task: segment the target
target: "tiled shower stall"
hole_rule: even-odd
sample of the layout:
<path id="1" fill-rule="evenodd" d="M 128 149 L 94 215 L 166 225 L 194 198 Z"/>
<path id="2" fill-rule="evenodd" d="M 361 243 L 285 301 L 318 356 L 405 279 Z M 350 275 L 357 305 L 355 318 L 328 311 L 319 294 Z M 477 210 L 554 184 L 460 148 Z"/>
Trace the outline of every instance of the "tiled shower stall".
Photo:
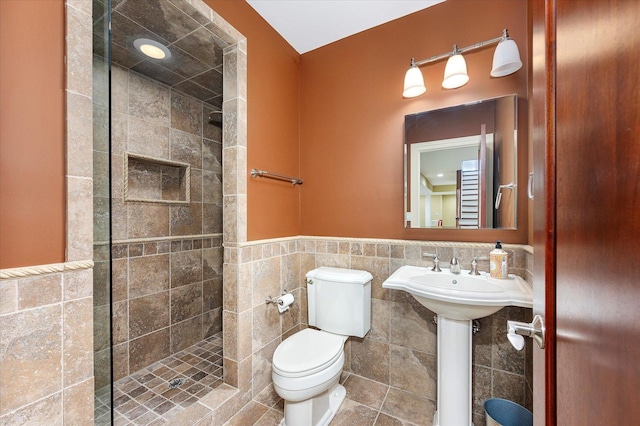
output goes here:
<path id="1" fill-rule="evenodd" d="M 96 362 L 96 389 L 106 398 L 108 391 L 100 390 L 114 380 L 117 389 L 121 380 L 163 360 L 169 363 L 186 349 L 222 332 L 222 133 L 220 123 L 212 123 L 210 116 L 217 108 L 128 69 L 111 65 L 111 152 L 94 151 L 94 160 L 105 163 L 111 158 L 111 291 L 108 287 L 109 259 L 95 262 L 95 302 L 96 318 L 104 318 L 111 302 L 111 321 L 95 321 L 94 326 L 94 348 L 97 360 L 108 360 L 107 353 L 112 349 L 113 362 Z M 201 383 L 220 384 L 222 375 L 222 353 L 215 362 L 206 363 L 203 356 L 201 370 L 184 370 L 201 380 L 204 373 L 216 375 L 193 387 L 191 381 L 182 388 L 194 392 L 179 400 L 184 407 L 193 402 L 192 396 L 201 391 Z M 166 380 L 155 384 L 162 401 L 176 399 L 166 382 L 183 374 L 173 371 L 166 374 Z M 100 180 L 104 187 L 95 187 L 95 205 L 105 204 L 109 195 L 107 180 Z M 96 254 L 110 250 L 105 236 L 97 235 Z M 97 409 L 96 418 L 106 414 Z M 98 225 L 96 229 L 109 229 Z M 100 408 L 99 397 L 95 405 Z"/>
<path id="2" fill-rule="evenodd" d="M 114 66 L 112 70 L 113 116 L 112 161 L 112 280 L 114 381 L 196 343 L 222 330 L 222 202 L 221 129 L 207 122 L 211 108 L 199 101 L 133 72 Z M 188 165 L 190 169 L 190 196 L 188 202 L 173 203 L 162 200 L 162 189 L 172 185 L 154 160 L 138 165 L 131 162 L 131 154 Z M 137 187 L 137 197 L 148 201 L 129 201 L 124 194 L 126 185 L 129 192 Z M 104 346 L 97 341 L 97 348 Z"/>

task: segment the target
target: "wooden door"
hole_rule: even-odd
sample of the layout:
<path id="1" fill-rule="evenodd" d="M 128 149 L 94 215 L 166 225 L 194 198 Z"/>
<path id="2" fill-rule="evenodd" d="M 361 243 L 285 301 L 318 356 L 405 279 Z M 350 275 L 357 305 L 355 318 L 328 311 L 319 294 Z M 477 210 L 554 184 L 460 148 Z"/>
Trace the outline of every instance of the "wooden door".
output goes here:
<path id="1" fill-rule="evenodd" d="M 532 0 L 529 4 L 532 17 L 532 87 L 531 100 L 533 168 L 534 172 L 533 236 L 534 258 L 534 314 L 539 314 L 544 318 L 546 329 L 545 350 L 530 342 L 532 348 L 534 369 L 533 380 L 533 390 L 534 424 L 538 426 L 555 424 L 555 339 L 554 335 L 555 313 L 555 260 L 554 249 L 555 192 L 551 183 L 555 182 L 555 156 L 554 152 L 555 134 L 554 92 L 555 30 L 554 9 L 551 1 Z"/>
<path id="2" fill-rule="evenodd" d="M 547 425 L 640 425 L 640 73 L 640 3 L 636 0 L 581 1 L 577 0 L 547 0 L 545 48 L 553 56 L 547 63 L 545 89 L 546 104 L 545 145 L 545 212 L 542 224 L 537 206 L 535 231 L 536 251 L 541 240 L 543 248 L 547 327 L 556 332 L 547 339 L 553 352 L 544 352 L 544 371 L 536 363 L 534 376 L 545 381 L 546 406 L 534 404 L 536 425 L 542 424 L 541 413 Z M 549 315 L 549 303 L 555 303 L 555 318 Z M 550 376 L 555 382 L 555 389 L 549 389 Z M 537 25 L 534 11 L 534 45 Z M 534 100 L 536 83 L 534 71 Z"/>
<path id="3" fill-rule="evenodd" d="M 640 425 L 640 29 L 640 2 L 632 0 L 587 1 L 557 0 L 556 143 L 556 329 L 557 421 L 559 425 Z"/>

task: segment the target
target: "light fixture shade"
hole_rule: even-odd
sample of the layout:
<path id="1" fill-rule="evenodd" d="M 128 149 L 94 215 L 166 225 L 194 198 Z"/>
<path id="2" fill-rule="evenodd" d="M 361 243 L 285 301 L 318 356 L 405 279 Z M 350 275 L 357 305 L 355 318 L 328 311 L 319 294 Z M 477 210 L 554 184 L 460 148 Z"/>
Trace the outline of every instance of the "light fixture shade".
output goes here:
<path id="1" fill-rule="evenodd" d="M 416 97 L 426 92 L 426 88 L 424 82 L 423 76 L 419 68 L 415 65 L 410 67 L 407 71 L 405 75 L 404 84 L 403 97 L 408 98 Z"/>
<path id="2" fill-rule="evenodd" d="M 465 60 L 461 54 L 457 53 L 449 57 L 445 69 L 444 78 L 441 86 L 446 89 L 452 89 L 460 87 L 464 85 L 469 81 L 469 77 L 467 73 L 467 68 Z"/>
<path id="3" fill-rule="evenodd" d="M 507 38 L 498 44 L 494 53 L 492 69 L 490 75 L 493 77 L 502 77 L 514 73 L 522 67 L 522 63 L 520 57 L 518 47 L 513 39 Z"/>

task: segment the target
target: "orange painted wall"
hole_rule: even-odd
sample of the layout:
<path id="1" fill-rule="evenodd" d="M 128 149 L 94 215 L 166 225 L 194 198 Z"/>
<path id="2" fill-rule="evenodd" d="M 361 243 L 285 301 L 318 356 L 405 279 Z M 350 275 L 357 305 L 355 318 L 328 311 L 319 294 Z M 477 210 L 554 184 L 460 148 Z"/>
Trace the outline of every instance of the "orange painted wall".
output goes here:
<path id="1" fill-rule="evenodd" d="M 294 235 L 318 235 L 449 240 L 445 231 L 406 230 L 402 224 L 402 148 L 403 118 L 405 114 L 513 92 L 521 96 L 520 135 L 526 135 L 526 56 L 526 2 L 522 0 L 484 0 L 480 2 L 452 0 L 300 56 L 244 1 L 204 0 L 248 38 L 248 166 L 302 177 L 306 182 L 300 187 L 265 179 L 248 179 L 248 240 Z M 0 209 L 0 268 L 64 262 L 65 233 L 64 136 L 64 1 L 1 1 L 0 6 Z M 471 53 L 466 57 L 472 82 L 460 89 L 448 92 L 439 88 L 444 62 L 422 68 L 429 90 L 426 96 L 410 100 L 401 98 L 403 76 L 411 56 L 421 59 L 449 50 L 455 42 L 462 46 L 497 36 L 504 26 L 518 43 L 525 69 L 505 79 L 492 79 L 488 76 L 493 48 Z M 459 239 L 470 241 L 492 240 L 483 232 L 468 234 L 460 230 Z M 498 236 L 507 242 L 527 242 L 518 233 Z M 527 163 L 518 165 L 520 182 L 526 182 Z M 526 140 L 521 136 L 520 149 L 526 151 Z M 519 200 L 520 208 L 526 208 L 526 200 Z"/>
<path id="2" fill-rule="evenodd" d="M 38 1 L 13 1 L 1 0 L 0 5 L 0 258 L 0 268 L 6 268 L 63 262 L 65 258 L 65 196 L 64 71 L 64 0 Z"/>
<path id="3" fill-rule="evenodd" d="M 248 172 L 253 168 L 299 177 L 299 73 L 300 55 L 244 1 L 232 0 L 206 0 L 204 1 L 247 38 L 248 70 L 247 74 L 248 84 L 247 104 L 248 108 Z M 248 174 L 248 240 L 300 235 L 299 213 L 300 186 L 293 186 L 286 182 L 262 178 L 253 179 Z"/>
<path id="4" fill-rule="evenodd" d="M 405 229 L 403 225 L 403 121 L 406 114 L 514 93 L 520 97 L 519 136 L 519 149 L 526 154 L 527 118 L 526 104 L 527 88 L 527 2 L 523 0 L 449 0 L 430 8 L 301 55 L 301 169 L 305 182 L 301 189 L 301 234 L 308 235 L 437 240 L 490 241 L 499 238 L 506 242 L 527 243 L 527 203 L 525 197 L 519 199 L 520 226 L 518 231 L 454 231 Z M 497 79 L 489 77 L 494 47 L 465 54 L 471 82 L 456 90 L 441 89 L 441 82 L 446 61 L 422 67 L 428 93 L 415 99 L 402 99 L 403 77 L 412 56 L 419 60 L 450 51 L 455 43 L 462 47 L 499 36 L 508 27 L 510 35 L 518 44 L 524 65 L 520 71 L 508 77 Z M 520 183 L 526 183 L 527 162 L 518 165 Z"/>

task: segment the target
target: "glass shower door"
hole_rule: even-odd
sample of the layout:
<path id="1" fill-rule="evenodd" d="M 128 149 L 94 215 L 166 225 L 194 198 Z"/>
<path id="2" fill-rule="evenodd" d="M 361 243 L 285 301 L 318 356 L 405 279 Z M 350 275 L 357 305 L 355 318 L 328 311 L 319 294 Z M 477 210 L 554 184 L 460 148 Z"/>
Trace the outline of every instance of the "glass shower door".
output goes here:
<path id="1" fill-rule="evenodd" d="M 110 164 L 110 45 L 109 40 L 110 0 L 93 0 L 93 175 L 94 241 L 94 274 L 93 278 L 94 294 L 94 372 L 95 382 L 94 405 L 94 424 L 99 425 L 111 425 L 113 420 L 112 399 L 111 301 L 111 248 Z"/>

